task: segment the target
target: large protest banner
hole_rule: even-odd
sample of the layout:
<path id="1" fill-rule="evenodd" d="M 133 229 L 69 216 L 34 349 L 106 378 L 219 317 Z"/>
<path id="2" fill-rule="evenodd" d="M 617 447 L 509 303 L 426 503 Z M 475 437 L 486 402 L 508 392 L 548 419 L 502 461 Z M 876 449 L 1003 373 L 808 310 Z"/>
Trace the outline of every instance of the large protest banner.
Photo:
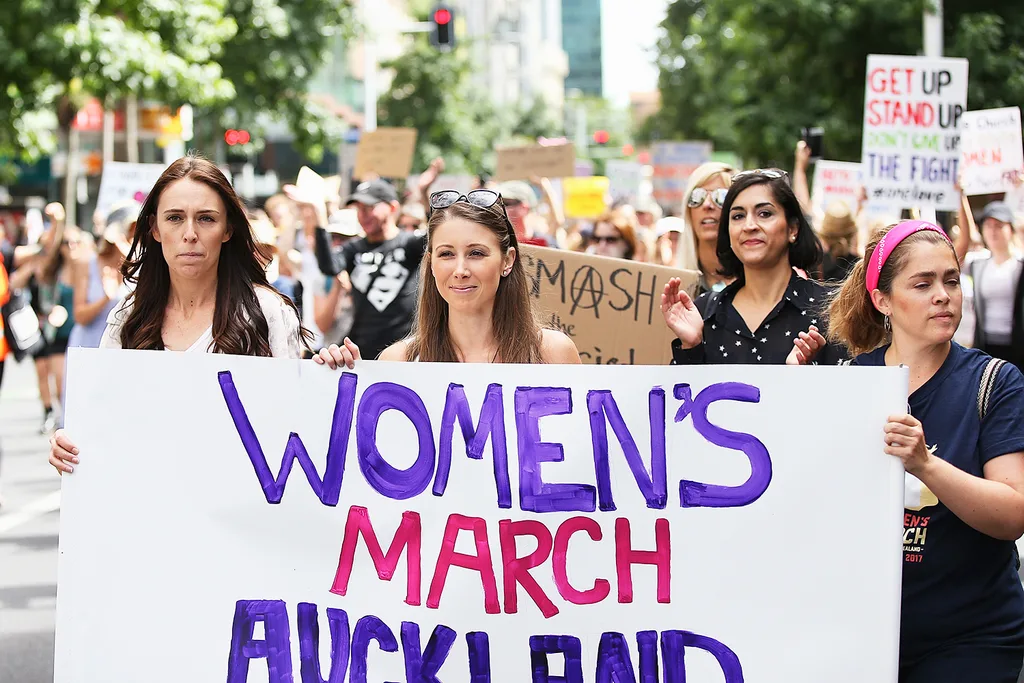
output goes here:
<path id="1" fill-rule="evenodd" d="M 862 157 L 864 183 L 871 203 L 899 208 L 933 208 L 939 210 L 957 210 L 960 198 L 954 187 L 958 179 L 961 153 L 960 129 L 967 96 L 968 62 L 964 59 L 877 55 L 868 55 Z"/>
<path id="2" fill-rule="evenodd" d="M 122 201 L 131 200 L 143 202 L 155 183 L 166 168 L 167 164 L 115 162 L 109 161 L 104 163 L 97 200 L 96 210 L 105 216 L 115 204 Z"/>
<path id="3" fill-rule="evenodd" d="M 1014 177 L 1024 176 L 1024 147 L 1022 143 L 1021 113 L 1018 106 L 995 109 L 964 112 L 963 120 L 962 154 L 963 190 L 968 195 L 989 194 L 1010 191 L 1014 186 Z"/>
<path id="4" fill-rule="evenodd" d="M 542 311 L 545 324 L 562 331 L 574 340 L 585 364 L 665 365 L 671 361 L 671 342 L 675 337 L 666 327 L 660 308 L 660 296 L 669 279 L 679 276 L 685 289 L 692 295 L 699 280 L 699 273 L 628 260 L 609 258 L 562 250 L 522 245 L 520 249 L 528 275 L 533 283 L 532 293 Z"/>
<path id="5" fill-rule="evenodd" d="M 772 683 L 895 683 L 902 561 L 903 473 L 899 461 L 884 454 L 881 433 L 887 415 L 905 410 L 908 372 L 901 368 L 668 367 L 625 368 L 360 362 L 354 372 L 331 371 L 307 361 L 76 348 L 70 352 L 67 428 L 81 448 L 82 465 L 63 481 L 54 682 L 147 681 L 309 682 L 331 680 L 468 683 L 643 681 L 710 681 Z M 848 408 L 807 399 L 827 386 Z M 146 377 L 126 401 L 124 385 L 109 377 Z"/>
<path id="6" fill-rule="evenodd" d="M 852 214 L 856 212 L 859 203 L 858 198 L 862 186 L 861 167 L 859 163 L 820 160 L 815 163 L 811 199 L 813 209 L 816 215 L 822 215 L 826 208 L 834 202 L 845 202 Z"/>

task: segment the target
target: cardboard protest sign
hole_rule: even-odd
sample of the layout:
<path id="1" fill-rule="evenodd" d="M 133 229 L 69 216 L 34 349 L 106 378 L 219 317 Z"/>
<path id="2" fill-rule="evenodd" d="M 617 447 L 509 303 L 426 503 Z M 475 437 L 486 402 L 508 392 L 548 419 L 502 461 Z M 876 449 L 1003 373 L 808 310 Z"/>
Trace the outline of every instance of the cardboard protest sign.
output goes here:
<path id="1" fill-rule="evenodd" d="M 822 160 L 815 162 L 811 200 L 813 209 L 816 214 L 823 213 L 826 207 L 835 201 L 844 201 L 853 213 L 857 210 L 859 193 L 862 186 L 861 171 L 861 164 L 855 163 Z"/>
<path id="2" fill-rule="evenodd" d="M 105 216 L 116 203 L 133 199 L 143 203 L 153 186 L 167 167 L 167 164 L 145 163 L 133 163 L 109 161 L 104 163 L 97 200 L 96 210 Z"/>
<path id="3" fill-rule="evenodd" d="M 711 142 L 691 141 L 689 142 L 660 142 L 653 145 L 651 162 L 653 167 L 653 197 L 664 206 L 681 206 L 689 177 L 698 166 L 710 160 L 712 152 Z"/>
<path id="4" fill-rule="evenodd" d="M 562 191 L 564 195 L 564 205 L 566 218 L 596 218 L 607 210 L 607 203 L 609 184 L 608 178 L 599 176 L 593 177 L 574 177 L 562 179 Z"/>
<path id="5" fill-rule="evenodd" d="M 868 55 L 862 157 L 863 178 L 870 202 L 900 208 L 930 208 L 938 210 L 957 210 L 960 198 L 954 188 L 959 174 L 962 115 L 966 107 L 968 60 L 904 56 Z"/>
<path id="6" fill-rule="evenodd" d="M 445 681 L 709 681 L 773 683 L 896 683 L 905 478 L 899 460 L 884 453 L 881 434 L 888 415 L 906 410 L 907 368 L 799 368 L 744 366 L 601 368 L 578 366 L 359 362 L 354 371 L 333 371 L 306 361 L 201 354 L 74 349 L 69 352 L 67 427 L 84 455 L 73 476 L 63 478 L 54 683 L 222 681 Z M 147 377 L 128 402 L 114 377 Z M 825 391 L 845 397 L 845 410 L 806 397 Z M 848 561 L 838 561 L 819 544 L 838 540 Z M 142 450 L 159 473 L 139 470 Z M 549 665 L 566 669 L 566 678 L 547 677 Z M 828 458 L 809 444 L 828 444 Z M 174 657 L 155 656 L 173 646 Z"/>
<path id="7" fill-rule="evenodd" d="M 995 109 L 964 112 L 962 127 L 962 181 L 965 194 L 974 195 L 1005 192 L 1014 187 L 1013 178 L 1016 174 L 1024 174 L 1024 147 L 1022 143 L 1021 112 L 1018 106 Z"/>
<path id="8" fill-rule="evenodd" d="M 605 166 L 605 173 L 609 181 L 609 191 L 613 202 L 618 201 L 624 201 L 634 206 L 638 201 L 644 179 L 643 166 L 637 162 L 617 159 L 609 159 Z"/>
<path id="9" fill-rule="evenodd" d="M 667 365 L 672 358 L 670 346 L 674 336 L 665 325 L 660 308 L 660 297 L 666 283 L 673 277 L 681 278 L 684 288 L 692 295 L 699 280 L 699 273 L 632 261 L 602 257 L 563 250 L 521 245 L 520 249 L 526 270 L 533 284 L 532 293 L 542 311 L 545 323 L 564 332 L 574 340 L 585 364 Z"/>
<path id="10" fill-rule="evenodd" d="M 575 148 L 572 143 L 556 145 L 535 145 L 516 147 L 506 147 L 497 149 L 497 170 L 495 176 L 496 181 L 517 180 L 528 180 L 534 176 L 552 178 L 573 177 L 575 170 Z"/>
<path id="11" fill-rule="evenodd" d="M 410 173 L 415 152 L 417 132 L 414 128 L 378 128 L 373 131 L 362 133 L 357 148 L 353 178 L 362 179 L 372 173 L 384 178 L 406 178 Z"/>

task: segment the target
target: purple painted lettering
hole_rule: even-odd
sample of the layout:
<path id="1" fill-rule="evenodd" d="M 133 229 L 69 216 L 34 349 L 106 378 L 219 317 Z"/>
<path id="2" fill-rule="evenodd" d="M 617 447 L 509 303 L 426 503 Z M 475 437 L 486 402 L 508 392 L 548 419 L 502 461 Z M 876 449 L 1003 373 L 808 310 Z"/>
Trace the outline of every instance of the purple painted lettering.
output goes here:
<path id="1" fill-rule="evenodd" d="M 582 650 L 580 638 L 564 635 L 560 636 L 550 635 L 544 636 L 530 636 L 529 643 L 531 654 L 532 683 L 583 683 L 582 660 Z M 564 676 L 551 676 L 549 672 L 548 654 L 562 653 L 564 657 Z"/>
<path id="2" fill-rule="evenodd" d="M 300 674 L 302 683 L 344 683 L 349 661 L 349 641 L 350 637 L 348 615 L 344 610 L 330 608 L 326 610 L 331 636 L 331 664 L 328 676 L 325 680 L 321 675 L 318 610 L 317 605 L 310 603 L 299 603 L 297 611 L 300 648 Z"/>
<path id="3" fill-rule="evenodd" d="M 401 635 L 406 674 L 406 683 L 442 683 L 438 678 L 438 673 L 457 637 L 456 631 L 444 625 L 437 625 L 428 640 L 426 648 L 421 651 L 419 627 L 415 622 L 402 622 Z"/>
<path id="4" fill-rule="evenodd" d="M 350 683 L 367 683 L 367 660 L 370 641 L 377 641 L 381 650 L 385 652 L 398 652 L 398 644 L 391 629 L 377 617 L 371 615 L 360 618 L 355 627 L 352 640 Z"/>
<path id="5" fill-rule="evenodd" d="M 663 632 L 661 640 L 665 674 L 665 683 L 686 683 L 686 675 L 684 657 L 686 647 L 690 647 L 705 650 L 715 657 L 725 676 L 725 683 L 743 683 L 744 679 L 741 665 L 737 656 L 732 650 L 717 640 L 690 632 L 673 630 Z"/>
<path id="6" fill-rule="evenodd" d="M 250 659 L 267 659 L 269 683 L 292 683 L 293 677 L 289 631 L 289 623 L 286 604 L 283 600 L 238 600 L 236 604 L 228 666 L 227 683 L 247 683 Z M 254 640 L 255 625 L 259 622 L 264 624 L 265 640 Z"/>
<path id="7" fill-rule="evenodd" d="M 489 641 L 488 634 L 484 632 L 470 632 L 466 636 L 468 651 L 470 677 L 470 683 L 491 683 Z"/>
<path id="8" fill-rule="evenodd" d="M 379 493 L 394 500 L 404 500 L 417 496 L 427 488 L 434 471 L 435 450 L 430 419 L 422 399 L 410 388 L 390 382 L 379 382 L 367 388 L 360 399 L 356 423 L 357 450 L 360 468 L 367 482 Z M 384 460 L 376 445 L 376 433 L 380 416 L 388 410 L 397 410 L 407 417 L 415 427 L 418 437 L 418 453 L 415 462 L 406 470 L 397 469 Z"/>

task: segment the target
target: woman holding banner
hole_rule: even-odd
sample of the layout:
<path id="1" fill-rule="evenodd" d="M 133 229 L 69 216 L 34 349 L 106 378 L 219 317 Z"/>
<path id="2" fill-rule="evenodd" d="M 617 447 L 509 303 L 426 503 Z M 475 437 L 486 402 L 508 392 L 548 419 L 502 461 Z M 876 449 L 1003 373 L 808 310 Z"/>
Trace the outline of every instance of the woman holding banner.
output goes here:
<path id="1" fill-rule="evenodd" d="M 722 202 L 725 221 L 718 229 L 717 254 L 724 277 L 736 279 L 720 292 L 705 292 L 694 301 L 680 287 L 680 279 L 674 278 L 666 284 L 660 303 L 667 326 L 678 338 L 672 342 L 673 364 L 806 364 L 815 361 L 824 364 L 836 364 L 847 356 L 840 347 L 827 343 L 819 329 L 825 330 L 824 306 L 829 292 L 823 285 L 799 276 L 794 269 L 810 269 L 821 262 L 822 249 L 806 219 L 785 172 L 774 168 L 737 173 Z"/>
<path id="2" fill-rule="evenodd" d="M 532 306 L 529 279 L 520 259 L 515 231 L 505 212 L 500 193 L 489 190 L 476 190 L 464 195 L 454 189 L 432 193 L 429 198 L 428 241 L 422 262 L 417 313 L 412 335 L 384 350 L 378 359 L 385 361 L 412 361 L 490 363 L 581 363 L 575 344 L 561 332 L 541 328 Z M 332 345 L 321 350 L 314 360 L 333 368 L 344 366 L 351 368 L 361 358 L 358 346 L 346 338 L 342 346 Z"/>
<path id="3" fill-rule="evenodd" d="M 309 333 L 300 326 L 293 303 L 270 287 L 242 202 L 220 170 L 210 161 L 189 155 L 171 164 L 155 183 L 138 216 L 138 227 L 122 269 L 125 280 L 135 285 L 134 291 L 111 311 L 99 347 L 299 358 Z M 78 461 L 78 449 L 60 429 L 51 437 L 50 463 L 60 472 L 72 472 Z"/>
<path id="4" fill-rule="evenodd" d="M 1024 532 L 1024 377 L 1016 367 L 951 341 L 961 318 L 960 268 L 953 246 L 941 228 L 923 221 L 906 221 L 875 234 L 867 247 L 868 259 L 860 261 L 830 306 L 831 337 L 859 355 L 851 363 L 861 366 L 910 366 L 909 414 L 892 416 L 885 426 L 885 452 L 902 460 L 906 470 L 900 683 L 1016 683 L 1024 660 L 1024 591 L 1017 573 L 1016 541 Z"/>

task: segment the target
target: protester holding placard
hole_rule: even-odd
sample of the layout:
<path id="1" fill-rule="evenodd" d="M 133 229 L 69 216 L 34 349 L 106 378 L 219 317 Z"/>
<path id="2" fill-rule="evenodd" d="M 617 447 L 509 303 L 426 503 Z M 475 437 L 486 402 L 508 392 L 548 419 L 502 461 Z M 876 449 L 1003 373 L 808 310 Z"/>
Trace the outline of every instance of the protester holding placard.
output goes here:
<path id="1" fill-rule="evenodd" d="M 923 221 L 907 221 L 875 234 L 867 249 L 869 257 L 859 263 L 830 307 L 831 338 L 858 354 L 852 364 L 863 366 L 910 366 L 909 414 L 892 416 L 885 427 L 885 452 L 901 459 L 907 471 L 900 667 L 900 683 L 1016 683 L 1024 658 L 1024 590 L 1018 577 L 1014 542 L 1024 531 L 1024 379 L 1019 370 L 976 349 L 966 349 L 951 341 L 961 316 L 960 267 L 951 243 L 941 228 Z"/>
<path id="2" fill-rule="evenodd" d="M 123 276 L 135 289 L 111 311 L 99 347 L 299 358 L 309 333 L 300 326 L 295 305 L 269 285 L 242 202 L 217 166 L 203 158 L 189 155 L 172 163 L 160 176 L 142 207 L 131 250 L 122 267 Z M 78 461 L 78 450 L 60 429 L 51 437 L 50 463 L 60 472 L 71 472 Z"/>
<path id="3" fill-rule="evenodd" d="M 721 267 L 717 251 L 719 228 L 723 204 L 734 170 L 726 164 L 718 162 L 707 162 L 697 167 L 691 175 L 685 193 L 686 205 L 684 217 L 688 231 L 693 237 L 693 249 L 684 244 L 678 253 L 677 267 L 684 270 L 696 270 L 703 274 L 696 293 L 701 294 L 710 291 L 721 291 L 731 280 L 721 275 Z"/>
<path id="4" fill-rule="evenodd" d="M 829 292 L 822 284 L 801 277 L 793 269 L 809 269 L 821 262 L 821 247 L 806 219 L 784 171 L 772 168 L 737 173 L 723 202 L 722 214 L 727 220 L 720 226 L 717 250 L 723 275 L 736 280 L 720 292 L 707 292 L 692 301 L 675 277 L 664 288 L 660 305 L 667 325 L 678 338 L 672 342 L 673 364 L 806 364 L 814 361 L 824 364 L 836 364 L 846 356 L 840 347 L 827 343 L 821 332 L 827 328 L 823 308 Z"/>
<path id="5" fill-rule="evenodd" d="M 1006 202 L 996 201 L 987 205 L 981 215 L 981 236 L 990 255 L 985 258 L 974 259 L 967 267 L 973 287 L 973 303 L 976 322 L 973 346 L 991 355 L 1014 363 L 1019 368 L 1024 367 L 1024 279 L 1022 273 L 1024 262 L 1014 246 L 1013 214 Z"/>
<path id="6" fill-rule="evenodd" d="M 597 219 L 590 241 L 591 246 L 589 251 L 595 255 L 632 260 L 637 257 L 638 248 L 637 227 L 631 216 L 620 210 L 606 213 Z"/>
<path id="7" fill-rule="evenodd" d="M 434 192 L 430 198 L 431 213 L 428 223 L 428 244 L 423 257 L 417 318 L 413 333 L 406 339 L 393 344 L 380 355 L 380 360 L 401 361 L 499 363 L 581 363 L 574 343 L 561 332 L 541 328 L 530 297 L 530 281 L 520 257 L 516 231 L 504 209 L 501 195 L 491 190 L 476 190 L 464 195 L 454 190 Z M 344 345 L 325 348 L 313 359 L 334 368 L 343 365 L 352 368 L 361 355 L 358 345 L 346 338 Z"/>

